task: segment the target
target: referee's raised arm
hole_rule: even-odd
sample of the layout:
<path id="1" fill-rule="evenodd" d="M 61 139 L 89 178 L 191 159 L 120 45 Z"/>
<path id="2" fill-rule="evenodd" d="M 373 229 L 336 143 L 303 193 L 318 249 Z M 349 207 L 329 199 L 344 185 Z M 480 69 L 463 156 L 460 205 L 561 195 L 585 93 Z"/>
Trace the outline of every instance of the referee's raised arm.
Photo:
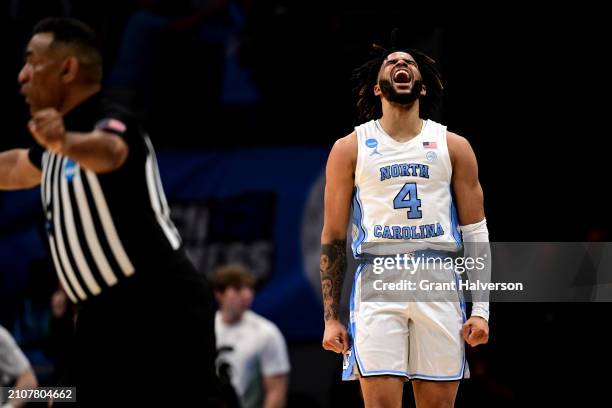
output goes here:
<path id="1" fill-rule="evenodd" d="M 118 135 L 96 128 L 89 132 L 66 132 L 62 114 L 53 108 L 48 108 L 34 113 L 29 124 L 29 129 L 38 144 L 51 152 L 66 156 L 77 162 L 84 168 L 99 174 L 113 171 L 119 168 L 127 158 L 129 150 L 127 143 Z"/>

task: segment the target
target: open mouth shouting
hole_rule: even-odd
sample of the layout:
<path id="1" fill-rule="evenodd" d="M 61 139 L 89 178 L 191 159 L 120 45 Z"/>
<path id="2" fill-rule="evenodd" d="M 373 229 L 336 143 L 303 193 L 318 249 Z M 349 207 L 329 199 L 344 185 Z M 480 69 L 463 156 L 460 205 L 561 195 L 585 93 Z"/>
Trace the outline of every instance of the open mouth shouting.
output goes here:
<path id="1" fill-rule="evenodd" d="M 413 81 L 412 76 L 408 69 L 404 68 L 399 68 L 392 72 L 392 82 L 397 86 L 401 88 L 406 88 L 410 86 Z"/>

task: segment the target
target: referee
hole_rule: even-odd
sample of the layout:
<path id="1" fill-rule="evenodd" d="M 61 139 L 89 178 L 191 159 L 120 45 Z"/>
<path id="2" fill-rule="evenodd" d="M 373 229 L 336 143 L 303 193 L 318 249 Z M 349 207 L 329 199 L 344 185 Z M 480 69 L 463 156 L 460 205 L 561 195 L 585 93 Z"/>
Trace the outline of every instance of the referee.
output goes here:
<path id="1" fill-rule="evenodd" d="M 27 127 L 38 144 L 30 149 L 15 149 L 0 153 L 0 189 L 30 188 L 40 184 L 50 253 L 59 279 L 68 297 L 79 306 L 77 322 L 74 372 L 66 386 L 76 386 L 76 400 L 86 406 L 168 401 L 174 403 L 187 401 L 208 407 L 220 406 L 218 381 L 214 372 L 215 342 L 211 292 L 204 279 L 187 259 L 180 237 L 170 218 L 169 209 L 162 187 L 153 146 L 137 121 L 126 109 L 106 99 L 101 89 L 102 61 L 93 30 L 76 19 L 48 18 L 37 24 L 27 47 L 25 64 L 17 77 L 32 117 Z"/>

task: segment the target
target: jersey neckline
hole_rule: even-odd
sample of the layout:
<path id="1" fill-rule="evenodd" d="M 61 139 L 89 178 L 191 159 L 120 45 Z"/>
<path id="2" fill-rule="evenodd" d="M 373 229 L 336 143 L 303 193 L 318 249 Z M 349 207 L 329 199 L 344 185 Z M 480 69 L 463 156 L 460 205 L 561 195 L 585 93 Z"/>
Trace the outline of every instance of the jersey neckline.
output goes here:
<path id="1" fill-rule="evenodd" d="M 409 140 L 404 142 L 400 142 L 396 140 L 386 132 L 380 123 L 380 119 L 374 120 L 377 130 L 380 131 L 391 144 L 397 147 L 403 147 L 408 146 L 413 143 L 423 135 L 429 124 L 429 119 L 423 119 L 423 125 L 421 131 L 416 136 Z"/>

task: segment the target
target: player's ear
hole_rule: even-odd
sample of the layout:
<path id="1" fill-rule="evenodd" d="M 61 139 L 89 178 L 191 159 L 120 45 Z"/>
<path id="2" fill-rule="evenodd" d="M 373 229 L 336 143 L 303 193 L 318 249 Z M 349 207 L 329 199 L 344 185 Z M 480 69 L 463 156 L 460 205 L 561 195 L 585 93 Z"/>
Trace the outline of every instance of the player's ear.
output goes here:
<path id="1" fill-rule="evenodd" d="M 382 92 L 379 85 L 377 83 L 374 87 L 374 95 L 377 96 L 381 95 L 382 93 Z"/>
<path id="2" fill-rule="evenodd" d="M 80 66 L 78 59 L 72 56 L 65 59 L 62 63 L 62 67 L 61 76 L 62 82 L 66 84 L 72 82 L 77 76 Z"/>
<path id="3" fill-rule="evenodd" d="M 420 96 L 424 96 L 427 95 L 427 90 L 425 85 L 423 83 L 422 88 L 420 92 Z"/>

